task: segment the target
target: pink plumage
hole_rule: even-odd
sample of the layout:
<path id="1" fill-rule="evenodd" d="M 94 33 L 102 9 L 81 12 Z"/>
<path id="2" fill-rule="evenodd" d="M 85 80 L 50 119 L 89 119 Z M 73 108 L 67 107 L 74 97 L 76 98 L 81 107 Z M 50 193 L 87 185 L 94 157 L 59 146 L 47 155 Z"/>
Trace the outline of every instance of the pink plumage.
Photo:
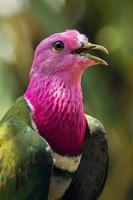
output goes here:
<path id="1" fill-rule="evenodd" d="M 55 34 L 43 40 L 38 46 L 35 52 L 34 58 L 30 74 L 30 82 L 27 90 L 25 94 L 25 98 L 29 101 L 32 106 L 32 117 L 38 129 L 40 134 L 46 139 L 54 151 L 60 154 L 65 155 L 79 155 L 82 150 L 83 140 L 85 135 L 86 123 L 82 100 L 82 93 L 80 83 L 82 74 L 86 68 L 97 63 L 92 59 L 87 58 L 89 57 L 74 55 L 72 52 L 76 49 L 80 48 L 83 44 L 85 45 L 88 41 L 85 35 L 80 34 L 77 30 L 68 30 L 66 32 L 60 33 Z M 57 51 L 53 48 L 53 44 L 58 41 L 63 41 L 64 47 L 61 51 Z"/>

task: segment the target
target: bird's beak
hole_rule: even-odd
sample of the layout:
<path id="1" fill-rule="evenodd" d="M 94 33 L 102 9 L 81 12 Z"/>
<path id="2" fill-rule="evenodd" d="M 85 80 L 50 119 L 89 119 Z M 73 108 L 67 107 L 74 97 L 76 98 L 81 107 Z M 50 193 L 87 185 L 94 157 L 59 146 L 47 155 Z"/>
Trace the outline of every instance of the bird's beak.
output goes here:
<path id="1" fill-rule="evenodd" d="M 99 64 L 108 65 L 106 61 L 98 57 L 91 54 L 92 51 L 93 53 L 93 50 L 98 50 L 105 53 L 106 54 L 108 54 L 108 50 L 104 47 L 100 45 L 94 44 L 87 42 L 89 43 L 87 43 L 82 47 L 79 48 L 73 51 L 75 52 L 72 53 L 77 54 L 78 54 L 78 55 L 87 57 L 95 61 L 96 64 Z"/>

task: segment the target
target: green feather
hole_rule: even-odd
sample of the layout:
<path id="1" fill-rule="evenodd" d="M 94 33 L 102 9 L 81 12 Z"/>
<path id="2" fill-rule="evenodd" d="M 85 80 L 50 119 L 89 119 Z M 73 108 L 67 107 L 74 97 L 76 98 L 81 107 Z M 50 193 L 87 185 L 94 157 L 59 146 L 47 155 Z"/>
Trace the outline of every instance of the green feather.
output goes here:
<path id="1" fill-rule="evenodd" d="M 26 102 L 22 96 L 16 102 L 12 108 L 8 111 L 0 123 L 0 199 L 3 200 L 42 200 L 40 199 L 46 200 L 48 195 L 51 172 L 52 162 L 53 161 L 52 156 L 51 150 L 48 144 L 33 128 L 31 124 L 30 114 L 30 110 Z"/>

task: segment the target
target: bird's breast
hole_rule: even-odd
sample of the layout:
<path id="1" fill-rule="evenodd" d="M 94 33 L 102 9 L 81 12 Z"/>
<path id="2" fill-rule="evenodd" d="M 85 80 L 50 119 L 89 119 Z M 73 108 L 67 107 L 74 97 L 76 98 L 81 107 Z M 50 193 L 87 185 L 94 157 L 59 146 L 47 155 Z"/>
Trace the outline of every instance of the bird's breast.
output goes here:
<path id="1" fill-rule="evenodd" d="M 65 192 L 68 188 L 71 182 L 72 178 L 66 179 L 65 179 L 62 177 L 53 175 L 51 178 L 50 190 L 49 191 L 48 200 L 57 200 L 61 199 L 61 198 L 64 194 Z"/>
<path id="2" fill-rule="evenodd" d="M 48 142 L 52 149 L 60 154 L 65 155 L 67 154 L 72 155 L 77 155 L 81 153 L 83 145 L 83 140 L 85 135 L 86 127 L 86 119 L 84 114 L 83 107 L 82 97 L 79 84 L 74 85 L 70 87 L 66 84 L 64 82 L 60 81 L 58 76 L 58 78 L 55 82 L 55 80 L 43 80 L 42 82 L 43 88 L 39 82 L 36 87 L 32 87 L 30 92 L 27 92 L 25 97 L 28 104 L 31 110 L 31 117 L 34 122 L 37 129 L 40 135 Z"/>
<path id="3" fill-rule="evenodd" d="M 75 156 L 71 157 L 65 156 L 60 155 L 54 152 L 53 154 L 54 162 L 53 170 L 51 178 L 50 188 L 49 193 L 48 200 L 56 200 L 61 199 L 65 192 L 68 188 L 71 182 L 73 176 L 78 167 L 80 162 L 81 156 Z"/>

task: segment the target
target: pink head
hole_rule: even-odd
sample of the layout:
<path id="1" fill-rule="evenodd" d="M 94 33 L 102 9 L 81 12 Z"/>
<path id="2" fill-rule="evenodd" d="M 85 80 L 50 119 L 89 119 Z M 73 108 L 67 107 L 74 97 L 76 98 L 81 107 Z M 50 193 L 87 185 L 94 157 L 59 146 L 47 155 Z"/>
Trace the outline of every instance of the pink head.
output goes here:
<path id="1" fill-rule="evenodd" d="M 92 49 L 98 49 L 106 51 L 105 48 L 101 47 L 101 46 L 88 43 L 88 38 L 84 35 L 75 30 L 67 30 L 66 32 L 54 34 L 45 39 L 40 43 L 36 49 L 33 63 L 31 71 L 31 76 L 37 73 L 46 74 L 66 74 L 73 78 L 77 78 L 77 76 L 81 76 L 82 73 L 87 67 L 101 63 L 106 64 L 103 60 L 93 56 L 87 53 Z M 74 77 L 73 75 L 74 72 Z"/>
<path id="2" fill-rule="evenodd" d="M 101 63 L 102 64 L 106 64 L 105 61 L 97 57 L 91 55 L 90 52 L 93 49 L 97 49 L 103 51 L 107 53 L 107 50 L 102 46 L 89 43 L 87 37 L 75 30 L 67 30 L 66 32 L 54 34 L 45 39 L 40 43 L 36 49 L 32 66 L 30 73 L 30 82 L 27 90 L 25 94 L 25 98 L 30 104 L 32 112 L 32 117 L 38 129 L 40 134 L 48 141 L 54 151 L 61 154 L 69 154 L 73 155 L 80 154 L 82 150 L 83 139 L 85 134 L 86 125 L 86 121 L 83 109 L 82 96 L 80 82 L 82 74 L 87 67 Z"/>

